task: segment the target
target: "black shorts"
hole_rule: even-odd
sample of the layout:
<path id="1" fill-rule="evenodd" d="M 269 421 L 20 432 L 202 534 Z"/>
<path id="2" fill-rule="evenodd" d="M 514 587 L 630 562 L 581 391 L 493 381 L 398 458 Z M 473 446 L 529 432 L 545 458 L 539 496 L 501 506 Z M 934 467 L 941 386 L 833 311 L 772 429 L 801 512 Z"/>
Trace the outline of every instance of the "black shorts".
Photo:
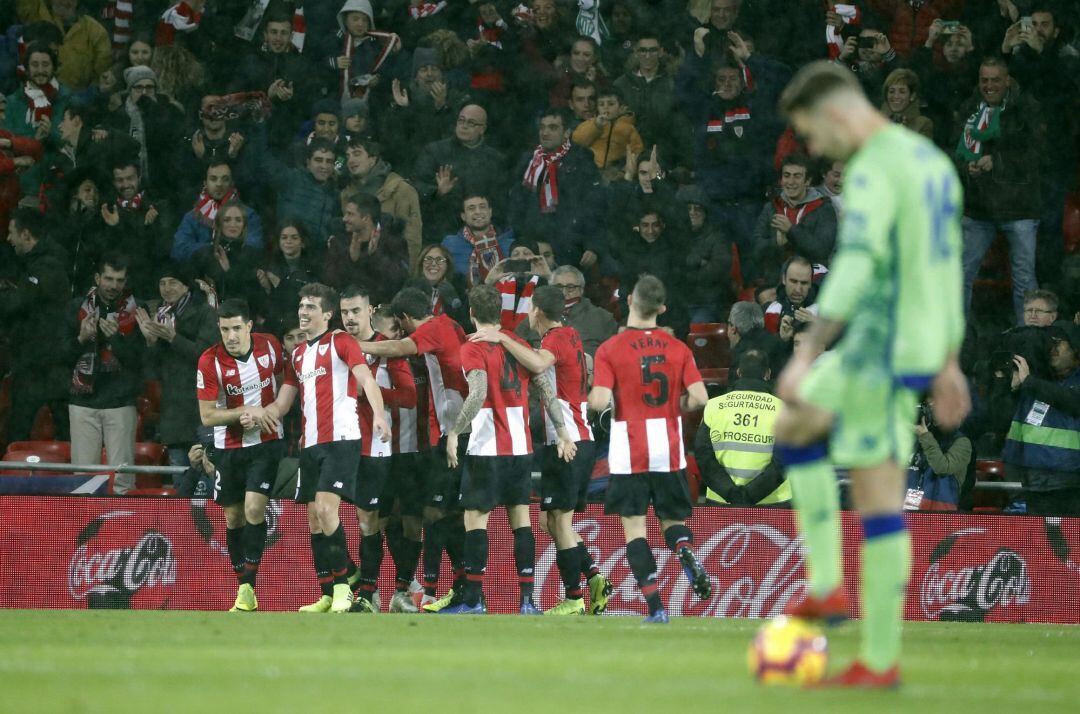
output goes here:
<path id="1" fill-rule="evenodd" d="M 630 474 L 613 474 L 609 476 L 609 482 L 605 497 L 605 513 L 623 516 L 641 516 L 645 515 L 651 502 L 658 520 L 685 520 L 692 514 L 692 505 L 685 472 L 680 470 L 675 472 L 653 472 Z"/>
<path id="2" fill-rule="evenodd" d="M 544 447 L 541 459 L 541 511 L 557 511 L 582 510 L 587 500 L 587 492 L 595 460 L 595 444 L 591 441 L 581 441 L 577 444 L 577 452 L 574 458 L 569 464 L 558 457 L 557 448 L 553 445 Z"/>
<path id="3" fill-rule="evenodd" d="M 317 492 L 331 492 L 352 503 L 356 488 L 356 478 L 360 457 L 360 440 L 347 440 L 314 445 L 301 450 L 296 492 L 294 500 L 299 503 L 309 503 L 313 501 Z"/>
<path id="4" fill-rule="evenodd" d="M 214 483 L 213 498 L 219 505 L 228 506 L 243 502 L 246 492 L 253 492 L 269 496 L 273 489 L 277 476 L 278 466 L 285 454 L 284 442 L 280 439 L 246 447 L 226 449 L 211 448 L 210 458 L 216 469 L 217 473 Z"/>
<path id="5" fill-rule="evenodd" d="M 376 511 L 380 510 L 383 495 L 391 476 L 392 462 L 393 456 L 374 457 L 370 456 L 360 456 L 353 502 L 357 507 L 367 511 Z"/>
<path id="6" fill-rule="evenodd" d="M 463 466 L 466 456 L 469 438 L 468 434 L 459 435 L 458 444 L 458 466 L 455 470 L 448 467 L 446 457 L 446 436 L 442 437 L 436 447 L 430 453 L 430 458 L 427 471 L 428 505 L 443 511 L 453 511 L 458 509 L 458 497 L 461 489 Z"/>
<path id="7" fill-rule="evenodd" d="M 429 474 L 429 463 L 432 452 L 425 451 L 416 453 L 394 454 L 391 458 L 391 471 L 383 489 L 379 505 L 380 517 L 389 517 L 395 510 L 402 516 L 420 517 L 429 500 L 427 482 Z"/>
<path id="8" fill-rule="evenodd" d="M 498 505 L 511 506 L 530 504 L 532 489 L 532 458 L 528 455 L 521 456 L 466 456 L 461 484 L 460 507 L 464 510 L 488 512 Z"/>

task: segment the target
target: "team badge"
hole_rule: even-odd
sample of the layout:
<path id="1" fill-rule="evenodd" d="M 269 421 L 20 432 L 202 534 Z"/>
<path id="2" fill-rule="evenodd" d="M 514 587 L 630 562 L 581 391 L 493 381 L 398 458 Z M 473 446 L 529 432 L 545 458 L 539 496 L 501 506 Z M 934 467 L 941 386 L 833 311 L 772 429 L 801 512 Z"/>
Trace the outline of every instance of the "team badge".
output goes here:
<path id="1" fill-rule="evenodd" d="M 325 355 L 328 349 L 329 345 L 327 344 L 323 344 L 318 347 L 318 354 L 320 357 Z"/>
<path id="2" fill-rule="evenodd" d="M 266 354 L 261 355 L 257 358 L 258 364 L 265 368 L 269 367 L 270 356 Z"/>
<path id="3" fill-rule="evenodd" d="M 744 131 L 744 127 L 740 125 L 736 125 L 733 130 L 737 138 L 742 138 Z"/>

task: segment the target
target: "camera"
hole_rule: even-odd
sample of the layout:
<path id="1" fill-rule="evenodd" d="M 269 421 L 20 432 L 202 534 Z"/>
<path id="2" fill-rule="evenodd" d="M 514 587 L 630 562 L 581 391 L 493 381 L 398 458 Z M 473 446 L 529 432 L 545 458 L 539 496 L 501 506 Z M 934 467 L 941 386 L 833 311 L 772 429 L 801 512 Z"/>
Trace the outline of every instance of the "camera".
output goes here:
<path id="1" fill-rule="evenodd" d="M 1032 16 L 1024 16 L 1020 18 L 1020 25 L 1022 30 L 1028 32 L 1032 31 L 1033 27 Z"/>
<path id="2" fill-rule="evenodd" d="M 942 34 L 955 34 L 959 32 L 960 28 L 960 21 L 942 21 Z"/>
<path id="3" fill-rule="evenodd" d="M 1020 326 L 1006 331 L 1002 336 L 1003 349 L 992 352 L 990 364 L 992 373 L 1002 372 L 1009 376 L 1017 369 L 1013 360 L 1014 356 L 1023 357 L 1028 364 L 1032 375 L 1047 379 L 1051 374 L 1049 360 L 1052 344 L 1048 328 L 1032 326 Z"/>
<path id="4" fill-rule="evenodd" d="M 868 36 L 860 36 L 858 39 L 858 48 L 871 50 L 875 48 L 877 41 L 876 37 Z"/>
<path id="5" fill-rule="evenodd" d="M 532 272 L 532 262 L 528 259 L 509 259 L 504 264 L 505 273 L 521 273 L 523 274 Z"/>
<path id="6" fill-rule="evenodd" d="M 933 430 L 935 426 L 934 414 L 931 405 L 924 401 L 920 403 L 916 423 L 924 423 L 928 429 Z"/>

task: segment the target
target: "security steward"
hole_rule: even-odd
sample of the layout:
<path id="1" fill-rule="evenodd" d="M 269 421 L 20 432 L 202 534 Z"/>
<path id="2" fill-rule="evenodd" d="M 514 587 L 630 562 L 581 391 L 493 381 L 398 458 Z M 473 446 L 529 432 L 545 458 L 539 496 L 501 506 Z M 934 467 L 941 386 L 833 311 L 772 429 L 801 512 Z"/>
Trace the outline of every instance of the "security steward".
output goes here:
<path id="1" fill-rule="evenodd" d="M 740 506 L 790 506 L 791 491 L 780 464 L 773 458 L 774 436 L 773 426 L 783 402 L 773 395 L 767 382 L 771 375 L 767 355 L 759 350 L 749 350 L 741 356 L 736 369 L 737 379 L 728 393 L 710 400 L 705 407 L 703 419 L 695 439 L 694 451 L 707 491 L 706 498 L 711 504 Z"/>

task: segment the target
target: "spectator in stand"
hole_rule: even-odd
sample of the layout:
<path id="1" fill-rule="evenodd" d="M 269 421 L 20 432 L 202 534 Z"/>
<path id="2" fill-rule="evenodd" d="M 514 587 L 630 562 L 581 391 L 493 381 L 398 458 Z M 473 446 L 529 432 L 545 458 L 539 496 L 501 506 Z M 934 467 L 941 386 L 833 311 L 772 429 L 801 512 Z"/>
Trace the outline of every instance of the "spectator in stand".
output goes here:
<path id="1" fill-rule="evenodd" d="M 573 114 L 571 121 L 571 132 L 581 123 L 595 118 L 597 114 L 597 86 L 591 82 L 576 82 L 570 87 L 568 105 Z"/>
<path id="2" fill-rule="evenodd" d="M 94 168 L 81 168 L 64 175 L 65 194 L 44 214 L 50 226 L 50 236 L 64 248 L 66 272 L 71 281 L 72 292 L 79 294 L 85 293 L 92 284 L 98 254 L 101 248 L 100 241 L 104 225 L 101 214 L 101 197 L 105 184 Z"/>
<path id="3" fill-rule="evenodd" d="M 886 77 L 883 87 L 883 103 L 880 110 L 894 122 L 932 139 L 934 135 L 933 121 L 921 114 L 920 107 L 921 99 L 919 79 L 915 72 L 908 69 L 898 69 L 893 71 Z"/>
<path id="4" fill-rule="evenodd" d="M 339 289 L 352 285 L 369 286 L 372 304 L 388 303 L 403 285 L 407 277 L 408 253 L 398 225 L 391 216 L 382 214 L 378 199 L 370 194 L 358 194 L 345 200 L 342 220 L 345 233 L 331 237 L 327 249 L 323 273 L 326 284 Z"/>
<path id="5" fill-rule="evenodd" d="M 311 120 L 303 125 L 303 129 L 306 133 L 292 143 L 289 152 L 288 165 L 301 170 L 306 166 L 309 148 L 312 142 L 318 139 L 329 141 L 335 157 L 343 157 L 346 150 L 341 105 L 331 99 L 323 99 L 316 102 L 313 107 Z M 280 158 L 274 154 L 268 154 L 274 158 Z"/>
<path id="6" fill-rule="evenodd" d="M 308 283 L 318 282 L 321 267 L 309 248 L 310 241 L 299 221 L 285 220 L 280 227 L 275 251 L 263 267 L 256 270 L 256 278 L 263 292 L 260 303 L 265 306 L 263 314 L 267 322 L 266 331 L 273 334 L 281 334 L 289 316 L 295 317 L 301 288 Z"/>
<path id="7" fill-rule="evenodd" d="M 18 175 L 43 159 L 43 148 L 41 142 L 35 139 L 18 135 L 5 129 L 0 129 L 0 230 L 6 232 L 10 213 L 16 208 L 22 194 Z M 7 103 L 7 98 L 0 94 L 0 125 L 4 122 Z"/>
<path id="8" fill-rule="evenodd" d="M 636 224 L 628 234 L 621 237 L 620 242 L 613 247 L 613 254 L 620 267 L 620 286 L 635 285 L 640 276 L 647 273 L 655 276 L 666 285 L 677 286 L 685 284 L 687 272 L 685 257 L 688 247 L 686 235 L 681 233 L 679 229 L 685 222 L 671 229 L 661 213 L 647 209 L 637 216 Z M 689 296 L 682 291 L 671 290 L 668 295 L 666 309 L 660 316 L 661 326 L 670 329 L 677 335 L 685 335 L 689 330 Z M 627 295 L 630 291 L 621 289 L 620 296 L 623 314 L 628 314 Z"/>
<path id="9" fill-rule="evenodd" d="M 82 8 L 80 0 L 18 0 L 18 19 L 24 23 L 47 22 L 58 28 L 63 35 L 63 40 L 58 49 L 58 80 L 73 90 L 81 90 L 95 82 L 100 74 L 109 68 L 112 62 L 109 35 L 105 28 Z"/>
<path id="10" fill-rule="evenodd" d="M 199 249 L 191 259 L 192 273 L 213 287 L 218 302 L 239 297 L 250 305 L 261 305 L 263 292 L 257 278 L 257 272 L 262 260 L 262 249 L 250 246 L 247 242 L 247 217 L 252 210 L 235 199 L 222 204 L 215 218 L 213 243 Z"/>
<path id="11" fill-rule="evenodd" d="M 54 49 L 43 44 L 30 44 L 26 49 L 24 61 L 26 76 L 19 90 L 8 97 L 2 128 L 17 136 L 35 139 L 47 147 L 56 145 L 60 143 L 59 125 L 70 98 L 69 90 L 56 78 L 57 58 Z M 36 196 L 42 177 L 41 167 L 35 164 L 22 172 L 19 177 L 20 185 L 24 196 Z"/>
<path id="12" fill-rule="evenodd" d="M 595 39 L 583 36 L 574 40 L 569 49 L 569 54 L 559 58 L 555 63 L 561 74 L 549 93 L 548 102 L 550 106 L 567 107 L 573 87 L 581 83 L 590 83 L 602 87 L 608 84 L 606 69 L 599 62 L 600 49 Z"/>
<path id="13" fill-rule="evenodd" d="M 831 161 L 826 164 L 822 173 L 822 181 L 816 188 L 820 195 L 829 198 L 838 217 L 842 214 L 842 193 L 845 162 L 839 161 Z"/>
<path id="14" fill-rule="evenodd" d="M 121 107 L 104 119 L 110 138 L 119 151 L 137 153 L 142 178 L 148 183 L 158 181 L 163 189 L 172 183 L 168 179 L 176 163 L 182 143 L 183 114 L 166 95 L 158 96 L 156 75 L 150 67 L 136 66 L 124 70 L 124 80 L 127 90 L 127 95 Z"/>
<path id="15" fill-rule="evenodd" d="M 767 356 L 770 367 L 774 364 L 780 369 L 786 362 L 788 352 L 787 345 L 774 334 L 765 328 L 765 315 L 761 306 L 754 302 L 740 301 L 732 306 L 727 323 L 727 332 L 732 351 L 732 364 L 738 365 L 746 353 L 752 350 L 759 351 Z"/>
<path id="16" fill-rule="evenodd" d="M 889 42 L 903 59 L 909 57 L 918 46 L 926 41 L 930 26 L 935 19 L 957 20 L 964 5 L 963 0 L 866 0 L 870 10 L 880 16 L 889 30 Z"/>
<path id="17" fill-rule="evenodd" d="M 424 224 L 429 242 L 453 232 L 458 222 L 465 188 L 492 197 L 504 195 L 505 158 L 502 153 L 485 143 L 488 119 L 487 111 L 475 104 L 467 104 L 458 113 L 454 133 L 451 137 L 427 144 L 419 154 L 412 176 L 412 182 L 420 196 Z M 492 207 L 496 212 L 502 207 L 499 203 Z"/>
<path id="18" fill-rule="evenodd" d="M 501 231 L 493 225 L 491 201 L 486 196 L 473 192 L 467 192 L 461 211 L 462 228 L 455 234 L 446 236 L 441 245 L 453 259 L 453 268 L 457 274 L 463 277 L 467 288 L 484 283 L 489 272 L 500 262 L 508 257 L 515 237 L 513 231 L 508 229 Z"/>
<path id="19" fill-rule="evenodd" d="M 133 464 L 137 421 L 135 401 L 142 388 L 144 342 L 137 328 L 137 302 L 127 286 L 128 262 L 121 254 L 107 254 L 100 259 L 95 277 L 95 286 L 84 296 L 76 297 L 68 307 L 59 351 L 65 355 L 71 368 L 69 413 L 72 464 L 100 464 L 103 445 L 107 464 Z M 114 492 L 122 495 L 135 484 L 134 475 L 117 473 L 114 482 Z"/>
<path id="20" fill-rule="evenodd" d="M 1001 58 L 983 59 L 979 71 L 979 84 L 973 96 L 962 106 L 959 115 L 964 118 L 954 153 L 965 189 L 963 228 L 964 240 L 965 306 L 970 311 L 972 287 L 984 257 L 1000 231 L 1008 237 L 1013 287 L 1013 303 L 1017 325 L 1023 321 L 1023 295 L 1037 286 L 1035 271 L 1036 240 L 1040 210 L 1040 155 L 1044 147 L 1039 105 L 1012 82 L 1008 66 Z"/>
<path id="21" fill-rule="evenodd" d="M 198 118 L 199 128 L 195 129 L 186 140 L 181 164 L 183 168 L 185 187 L 196 188 L 205 175 L 207 167 L 212 163 L 229 163 L 234 169 L 234 177 L 237 185 L 246 194 L 254 195 L 262 182 L 257 164 L 256 150 L 248 143 L 248 137 L 239 127 L 231 126 L 212 109 L 222 98 L 214 93 L 202 96 Z"/>
<path id="22" fill-rule="evenodd" d="M 788 260 L 784 265 L 781 272 L 781 283 L 778 287 L 776 299 L 767 307 L 765 315 L 765 328 L 777 335 L 786 343 L 791 343 L 794 333 L 794 326 L 798 323 L 809 323 L 815 320 L 819 309 L 816 303 L 818 288 L 813 282 L 813 265 L 805 257 L 795 256 Z"/>
<path id="23" fill-rule="evenodd" d="M 55 338 L 46 327 L 60 325 L 71 289 L 65 269 L 65 257 L 62 248 L 45 235 L 45 218 L 34 209 L 18 208 L 12 212 L 6 240 L 14 250 L 14 259 L 0 270 L 0 335 L 6 337 L 14 348 L 11 352 L 11 410 L 8 416 L 8 442 L 29 439 L 37 413 L 45 405 L 52 413 L 57 439 L 66 440 L 68 436 L 67 386 L 70 382 L 70 367 L 61 350 L 56 349 Z"/>
<path id="24" fill-rule="evenodd" d="M 837 218 L 830 199 L 811 186 L 814 163 L 804 155 L 796 154 L 785 158 L 780 173 L 780 192 L 761 210 L 754 233 L 756 279 L 770 281 L 781 272 L 781 266 L 791 256 L 800 256 L 815 264 L 827 265 L 835 247 L 837 228 Z"/>
<path id="25" fill-rule="evenodd" d="M 891 45 L 887 33 L 888 26 L 870 16 L 864 16 L 859 28 L 849 34 L 836 61 L 852 70 L 858 77 L 867 97 L 881 96 L 884 79 L 893 71 L 900 66 L 900 59 Z"/>
<path id="26" fill-rule="evenodd" d="M 191 291 L 188 271 L 167 261 L 158 271 L 159 300 L 154 300 L 136 310 L 137 324 L 147 346 L 145 357 L 149 372 L 161 383 L 161 407 L 157 440 L 167 446 L 170 465 L 189 466 L 188 451 L 197 441 L 197 434 L 201 423 L 196 396 L 196 373 L 200 354 L 218 341 L 216 311 L 207 304 L 200 291 Z"/>
<path id="27" fill-rule="evenodd" d="M 1047 290 L 1030 290 L 1024 296 L 1023 325 L 1029 327 L 1051 327 L 1058 319 L 1059 301 L 1057 295 Z"/>
<path id="28" fill-rule="evenodd" d="M 504 330 L 515 330 L 521 322 L 526 321 L 532 304 L 532 295 L 537 287 L 550 282 L 551 272 L 545 259 L 539 255 L 539 245 L 534 241 L 518 239 L 510 247 L 509 257 L 501 261 L 490 270 L 485 280 L 485 284 L 494 286 L 502 297 L 501 323 Z"/>
<path id="29" fill-rule="evenodd" d="M 416 190 L 401 176 L 393 171 L 387 160 L 383 158 L 383 151 L 379 144 L 371 139 L 355 136 L 349 140 L 346 152 L 349 183 L 341 191 L 341 202 L 362 193 L 373 195 L 379 200 L 382 212 L 394 217 L 403 227 L 404 238 L 408 249 L 410 265 L 415 265 L 421 249 L 423 228 L 419 198 Z"/>
<path id="30" fill-rule="evenodd" d="M 538 124 L 538 143 L 533 150 L 525 152 L 510 175 L 510 222 L 518 236 L 525 236 L 535 241 L 541 239 L 551 242 L 557 261 L 563 264 L 572 264 L 587 269 L 595 265 L 604 251 L 599 224 L 603 214 L 603 199 L 599 173 L 588 151 L 570 142 L 569 119 L 565 110 L 551 108 L 541 113 Z"/>
<path id="31" fill-rule="evenodd" d="M 935 143 L 944 148 L 951 148 L 954 129 L 958 122 L 957 109 L 970 95 L 971 89 L 978 82 L 978 63 L 974 58 L 974 47 L 971 29 L 965 26 L 947 26 L 939 19 L 931 25 L 926 43 L 917 49 L 911 59 L 911 67 L 920 77 L 921 90 L 920 95 L 926 104 L 926 115 L 933 122 Z"/>
<path id="32" fill-rule="evenodd" d="M 464 282 L 455 270 L 455 262 L 451 254 L 443 245 L 427 245 L 422 251 L 411 280 L 405 286 L 418 288 L 431 297 L 432 315 L 446 314 L 460 324 L 468 324 L 468 308 L 462 297 L 465 293 Z"/>
<path id="33" fill-rule="evenodd" d="M 56 207 L 62 210 L 67 206 L 61 200 L 69 191 L 67 177 L 80 168 L 92 168 L 99 171 L 105 162 L 100 142 L 94 142 L 91 137 L 93 116 L 88 106 L 71 103 L 64 109 L 59 128 L 60 142 L 53 145 L 44 157 L 42 181 L 38 198 L 43 211 Z M 16 146 L 5 147 L 11 152 L 4 155 L 19 156 L 14 151 Z M 3 147 L 4 132 L 0 129 L 0 147 Z"/>
<path id="34" fill-rule="evenodd" d="M 528 14 L 516 17 L 525 24 L 519 29 L 520 53 L 523 64 L 522 71 L 529 80 L 517 88 L 518 108 L 524 108 L 527 114 L 545 106 L 549 94 L 560 78 L 560 70 L 556 64 L 557 59 L 567 51 L 574 37 L 574 32 L 554 0 L 531 0 Z"/>
<path id="35" fill-rule="evenodd" d="M 212 245 L 214 240 L 213 229 L 216 218 L 221 206 L 230 201 L 238 201 L 240 197 L 234 187 L 231 167 L 228 163 L 220 162 L 207 166 L 204 185 L 193 208 L 184 215 L 175 234 L 170 254 L 172 259 L 177 262 L 183 262 L 191 260 L 199 249 Z M 263 231 L 261 219 L 250 207 L 245 220 L 246 242 L 250 247 L 260 250 L 263 248 Z"/>
<path id="36" fill-rule="evenodd" d="M 553 271 L 550 284 L 561 289 L 565 300 L 565 311 L 563 317 L 563 324 L 574 328 L 579 334 L 584 352 L 592 358 L 601 344 L 617 333 L 618 327 L 612 314 L 608 311 L 595 305 L 584 295 L 585 275 L 574 266 L 560 266 Z M 535 347 L 540 344 L 540 337 L 531 327 L 528 320 L 523 320 L 516 329 L 516 333 Z"/>
<path id="37" fill-rule="evenodd" d="M 112 169 L 112 193 L 100 207 L 100 233 L 94 252 L 94 262 L 105 252 L 118 252 L 125 256 L 129 270 L 129 279 L 126 286 L 140 300 L 152 299 L 157 292 L 154 276 L 155 269 L 169 256 L 172 240 L 170 232 L 175 221 L 168 201 L 162 197 L 152 195 L 144 186 L 138 163 L 133 157 L 118 160 Z"/>
<path id="38" fill-rule="evenodd" d="M 685 266 L 689 273 L 685 290 L 689 295 L 691 323 L 707 323 L 719 321 L 735 301 L 738 286 L 732 276 L 734 247 L 730 237 L 715 221 L 710 221 L 708 200 L 703 190 L 697 186 L 686 186 L 679 189 L 677 196 L 679 201 L 686 206 L 690 230 L 689 235 L 691 243 L 685 259 Z"/>
<path id="39" fill-rule="evenodd" d="M 581 122 L 572 133 L 573 144 L 589 149 L 592 153 L 596 165 L 604 182 L 609 183 L 622 174 L 627 153 L 641 154 L 644 148 L 641 138 L 634 126 L 635 122 L 634 115 L 625 104 L 617 90 L 610 88 L 599 91 L 597 117 Z"/>
<path id="40" fill-rule="evenodd" d="M 1080 516 L 1080 326 L 1062 320 L 1053 326 L 1049 361 L 1050 375 L 1034 375 L 1024 357 L 1015 356 L 1011 385 L 1018 398 L 1003 455 L 1011 479 L 1019 478 L 1024 485 L 1028 514 L 1045 516 Z"/>
<path id="41" fill-rule="evenodd" d="M 339 55 L 330 58 L 329 63 L 333 71 L 331 95 L 341 99 L 358 98 L 372 102 L 372 91 L 380 100 L 388 97 L 390 80 L 398 74 L 396 67 L 396 56 L 401 50 L 401 39 L 393 32 L 376 31 L 371 3 L 367 0 L 345 0 L 337 16 L 339 30 L 337 37 Z"/>
<path id="42" fill-rule="evenodd" d="M 971 510 L 970 496 L 974 483 L 974 450 L 971 440 L 959 430 L 948 432 L 943 430 L 933 418 L 932 403 L 924 402 L 920 409 L 919 419 L 914 428 L 917 440 L 916 447 L 907 471 L 908 507 L 914 506 L 918 510 Z M 909 503 L 913 498 L 918 500 L 917 505 Z"/>
<path id="43" fill-rule="evenodd" d="M 340 196 L 336 186 L 335 166 L 337 158 L 334 144 L 325 139 L 316 137 L 307 144 L 305 154 L 305 165 L 303 169 L 289 168 L 269 152 L 264 153 L 264 169 L 277 196 L 277 215 L 301 221 L 314 246 L 323 246 L 340 222 L 342 208 Z"/>
<path id="44" fill-rule="evenodd" d="M 659 160 L 656 145 L 646 158 L 628 152 L 622 181 L 609 185 L 609 200 L 605 222 L 606 244 L 613 255 L 624 238 L 636 228 L 638 219 L 643 213 L 651 211 L 663 216 L 667 222 L 673 225 L 686 223 L 685 214 L 679 211 L 676 189 L 672 181 L 668 181 Z"/>
<path id="45" fill-rule="evenodd" d="M 1019 22 L 1010 27 L 1002 44 L 1002 52 L 1008 56 L 1010 73 L 1027 94 L 1038 102 L 1048 145 L 1040 154 L 1040 167 L 1042 207 L 1040 213 L 1037 266 L 1039 283 L 1056 282 L 1064 256 L 1062 236 L 1064 204 L 1067 191 L 1075 185 L 1078 155 L 1077 141 L 1080 136 L 1080 121 L 1077 117 L 1080 106 L 1080 53 L 1068 43 L 1060 23 L 1061 10 L 1044 0 L 1033 3 L 1030 12 L 1030 27 Z"/>

